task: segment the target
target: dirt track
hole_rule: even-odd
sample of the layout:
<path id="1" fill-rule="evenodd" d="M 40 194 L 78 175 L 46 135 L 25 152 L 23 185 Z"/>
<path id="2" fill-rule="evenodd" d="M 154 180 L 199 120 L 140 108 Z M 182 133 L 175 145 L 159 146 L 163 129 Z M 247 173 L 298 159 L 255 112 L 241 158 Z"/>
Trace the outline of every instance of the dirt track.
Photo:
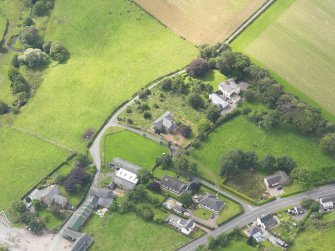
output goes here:
<path id="1" fill-rule="evenodd" d="M 235 30 L 264 3 L 267 1 L 263 0 L 182 0 L 134 0 L 138 4 L 175 32 L 193 43 L 198 45 L 205 43 L 213 44 L 223 41 Z"/>

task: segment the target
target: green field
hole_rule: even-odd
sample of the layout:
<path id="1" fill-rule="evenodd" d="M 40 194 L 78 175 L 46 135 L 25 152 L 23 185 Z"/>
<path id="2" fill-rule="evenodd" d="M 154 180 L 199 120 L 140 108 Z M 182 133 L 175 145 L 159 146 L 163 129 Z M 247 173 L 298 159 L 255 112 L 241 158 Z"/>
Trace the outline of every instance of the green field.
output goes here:
<path id="1" fill-rule="evenodd" d="M 191 240 L 184 235 L 167 226 L 146 222 L 137 217 L 132 213 L 121 215 L 117 213 L 113 213 L 110 219 L 106 222 L 107 217 L 101 218 L 95 215 L 88 221 L 86 227 L 84 227 L 83 232 L 90 234 L 94 239 L 93 247 L 89 250 L 95 251 L 96 250 L 103 251 L 116 250 L 120 251 L 155 250 L 174 250 Z"/>
<path id="2" fill-rule="evenodd" d="M 0 42 L 3 38 L 3 36 L 6 28 L 7 18 L 6 19 L 5 15 L 2 14 L 0 10 Z"/>
<path id="3" fill-rule="evenodd" d="M 263 159 L 267 154 L 271 154 L 275 156 L 281 156 L 286 155 L 290 156 L 297 162 L 298 166 L 305 167 L 311 169 L 316 169 L 322 167 L 329 166 L 334 164 L 334 160 L 320 152 L 318 144 L 314 140 L 310 138 L 295 132 L 287 128 L 277 128 L 271 131 L 267 132 L 252 123 L 245 117 L 241 115 L 221 126 L 212 132 L 206 141 L 197 149 L 192 154 L 193 158 L 198 164 L 198 170 L 200 175 L 208 178 L 218 184 L 222 180 L 219 176 L 220 164 L 223 155 L 234 149 L 241 149 L 247 151 L 254 151 L 258 154 L 260 159 Z"/>
<path id="4" fill-rule="evenodd" d="M 332 214 L 324 216 L 326 219 L 321 220 L 322 223 L 318 226 L 312 220 L 308 220 L 306 229 L 299 234 L 295 239 L 290 251 L 297 251 L 316 250 L 314 251 L 321 250 L 333 250 L 335 245 L 335 238 L 334 240 L 335 232 L 335 218 L 333 218 L 331 222 L 328 218 L 333 217 L 335 215 L 334 211 Z M 328 225 L 322 225 L 326 223 Z"/>
<path id="5" fill-rule="evenodd" d="M 331 34 L 335 24 L 335 1 L 299 0 L 281 0 L 276 2 L 250 26 L 233 42 L 232 47 L 236 50 L 245 53 L 258 63 L 271 70 L 281 83 L 284 84 L 288 91 L 296 94 L 306 101 L 313 105 L 317 104 L 326 110 L 325 115 L 328 119 L 335 120 L 335 77 L 334 73 L 335 69 L 335 40 Z"/>
<path id="6" fill-rule="evenodd" d="M 106 118 L 117 105 L 129 98 L 134 93 L 150 81 L 185 65 L 198 54 L 196 48 L 188 42 L 182 39 L 160 24 L 140 8 L 128 1 L 119 0 L 111 1 L 100 0 L 94 1 L 87 0 L 79 1 L 58 0 L 48 23 L 45 40 L 59 41 L 63 43 L 71 54 L 71 58 L 66 64 L 50 66 L 44 76 L 44 80 L 35 95 L 14 122 L 17 126 L 25 128 L 81 151 L 85 149 L 86 142 L 82 139 L 82 135 L 90 128 L 97 130 Z"/>
<path id="7" fill-rule="evenodd" d="M 0 211 L 9 207 L 13 201 L 19 200 L 21 197 L 35 185 L 36 185 L 60 163 L 69 155 L 69 152 L 56 146 L 44 142 L 29 135 L 24 134 L 13 129 L 7 128 L 0 128 L 0 182 L 2 190 L 0 198 Z"/>
<path id="8" fill-rule="evenodd" d="M 239 204 L 238 204 L 233 201 L 228 199 L 221 196 L 218 197 L 223 200 L 225 203 L 225 205 L 218 218 L 216 222 L 219 225 L 227 221 L 233 217 L 239 214 L 242 210 Z"/>
<path id="9" fill-rule="evenodd" d="M 169 152 L 168 148 L 142 136 L 126 130 L 119 132 L 110 134 L 106 136 L 104 144 L 104 150 L 105 162 L 111 162 L 115 157 L 119 157 L 147 169 L 151 169 L 155 163 L 156 157 L 158 157 L 163 153 L 167 153 Z"/>
<path id="10" fill-rule="evenodd" d="M 242 239 L 244 240 L 234 240 L 230 241 L 228 246 L 227 247 L 215 249 L 215 251 L 256 251 L 257 249 L 252 247 L 248 245 L 247 246 L 246 240 Z"/>

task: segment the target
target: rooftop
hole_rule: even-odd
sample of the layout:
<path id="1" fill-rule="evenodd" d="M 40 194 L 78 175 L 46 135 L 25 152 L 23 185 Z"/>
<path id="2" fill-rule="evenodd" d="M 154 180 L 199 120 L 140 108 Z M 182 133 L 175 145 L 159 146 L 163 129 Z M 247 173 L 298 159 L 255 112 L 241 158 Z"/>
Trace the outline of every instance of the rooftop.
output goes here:
<path id="1" fill-rule="evenodd" d="M 128 171 L 133 173 L 137 173 L 138 170 L 142 168 L 132 163 L 127 161 L 120 158 L 114 158 L 111 164 L 116 168 L 121 168 Z"/>
<path id="2" fill-rule="evenodd" d="M 213 210 L 217 212 L 220 212 L 223 208 L 225 204 L 222 200 L 219 199 L 215 196 L 210 194 L 206 194 L 203 198 L 200 198 L 199 203 L 201 205 L 208 208 Z"/>
<path id="3" fill-rule="evenodd" d="M 184 189 L 186 185 L 186 184 L 179 180 L 169 176 L 165 175 L 162 179 L 160 183 L 163 188 L 167 188 L 178 193 L 181 193 Z"/>
<path id="4" fill-rule="evenodd" d="M 122 168 L 121 168 L 116 172 L 116 176 L 121 178 L 125 180 L 134 184 L 137 184 L 138 180 L 137 175 L 134 173 L 126 170 Z"/>

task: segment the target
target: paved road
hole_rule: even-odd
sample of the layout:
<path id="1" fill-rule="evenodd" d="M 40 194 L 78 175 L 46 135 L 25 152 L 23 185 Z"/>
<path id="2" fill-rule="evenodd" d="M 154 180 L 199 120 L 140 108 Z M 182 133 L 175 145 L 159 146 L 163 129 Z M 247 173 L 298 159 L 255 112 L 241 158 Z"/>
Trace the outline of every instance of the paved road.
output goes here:
<path id="1" fill-rule="evenodd" d="M 193 241 L 178 250 L 179 251 L 191 251 L 196 250 L 198 246 L 203 244 L 207 244 L 208 236 L 216 237 L 222 233 L 231 231 L 235 228 L 241 228 L 256 220 L 256 218 L 264 214 L 273 213 L 281 209 L 291 206 L 295 206 L 299 205 L 300 201 L 305 198 L 317 199 L 326 196 L 335 195 L 335 184 L 326 186 L 314 189 L 291 197 L 279 199 L 275 201 L 266 204 L 260 207 L 253 208 L 247 212 L 223 225 L 200 238 Z"/>

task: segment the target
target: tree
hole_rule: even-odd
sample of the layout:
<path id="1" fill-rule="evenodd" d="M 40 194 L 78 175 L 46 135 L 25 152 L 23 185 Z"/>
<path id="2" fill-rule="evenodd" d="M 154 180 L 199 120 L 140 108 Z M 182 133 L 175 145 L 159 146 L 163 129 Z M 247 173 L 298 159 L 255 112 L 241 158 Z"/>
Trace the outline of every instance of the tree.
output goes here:
<path id="1" fill-rule="evenodd" d="M 150 112 L 146 111 L 143 113 L 143 117 L 148 120 L 150 120 L 152 118 L 152 114 Z"/>
<path id="2" fill-rule="evenodd" d="M 18 94 L 16 93 L 24 92 L 29 93 L 30 91 L 30 87 L 26 80 L 25 79 L 19 71 L 19 70 L 15 68 L 11 68 L 8 72 L 8 76 L 10 81 L 11 81 L 11 85 L 10 86 L 13 94 Z"/>
<path id="3" fill-rule="evenodd" d="M 183 193 L 180 197 L 180 201 L 183 205 L 184 206 L 187 208 L 189 208 L 193 206 L 194 204 L 192 197 L 190 193 L 185 193 L 187 192 Z"/>
<path id="4" fill-rule="evenodd" d="M 257 101 L 257 94 L 254 90 L 250 89 L 248 89 L 244 91 L 243 96 L 247 102 L 252 103 L 256 101 Z"/>
<path id="5" fill-rule="evenodd" d="M 216 105 L 212 104 L 210 105 L 209 105 L 206 111 L 206 112 L 207 120 L 208 118 L 211 122 L 215 123 L 220 116 L 221 112 L 221 111 Z"/>
<path id="6" fill-rule="evenodd" d="M 197 93 L 191 93 L 188 98 L 188 101 L 191 106 L 195 109 L 197 110 L 203 107 L 204 105 L 204 101 L 201 96 Z"/>
<path id="7" fill-rule="evenodd" d="M 51 58 L 59 62 L 59 63 L 63 63 L 67 61 L 70 55 L 67 49 L 60 43 L 52 43 L 50 50 L 50 54 Z"/>
<path id="8" fill-rule="evenodd" d="M 163 170 L 168 168 L 172 167 L 173 163 L 171 155 L 169 154 L 164 153 L 161 157 L 157 158 L 156 163 L 161 166 Z"/>
<path id="9" fill-rule="evenodd" d="M 82 154 L 78 154 L 76 157 L 74 164 L 75 167 L 79 167 L 82 168 L 87 167 L 90 163 L 91 165 L 91 161 L 87 155 Z"/>
<path id="10" fill-rule="evenodd" d="M 207 44 L 201 45 L 199 46 L 200 52 L 200 57 L 206 59 L 208 59 L 216 57 L 219 55 L 220 51 L 221 44 L 217 43 L 219 44 L 217 44 L 213 46 Z M 228 45 L 222 49 L 230 49 Z"/>
<path id="11" fill-rule="evenodd" d="M 192 182 L 189 184 L 189 188 L 193 193 L 197 193 L 200 189 L 201 186 L 199 182 Z"/>
<path id="12" fill-rule="evenodd" d="M 272 111 L 262 116 L 261 121 L 260 120 L 259 125 L 265 129 L 265 130 L 269 130 L 273 128 L 278 126 L 279 124 L 280 119 L 277 111 Z"/>
<path id="13" fill-rule="evenodd" d="M 43 1 L 39 1 L 35 3 L 32 11 L 33 15 L 37 17 L 43 16 L 47 14 L 47 9 L 44 2 Z"/>
<path id="14" fill-rule="evenodd" d="M 207 60 L 202 58 L 196 58 L 198 59 L 193 60 L 189 66 L 187 66 L 186 70 L 189 76 L 196 78 L 202 77 L 204 74 L 208 72 L 209 68 Z"/>
<path id="15" fill-rule="evenodd" d="M 20 64 L 24 64 L 30 67 L 31 68 L 37 68 L 42 67 L 48 64 L 49 62 L 49 58 L 47 54 L 39 49 L 38 49 L 29 48 L 25 50 L 24 54 L 18 57 Z"/>
<path id="16" fill-rule="evenodd" d="M 67 178 L 63 183 L 65 190 L 71 193 L 77 192 L 80 188 L 81 187 L 87 185 L 91 178 L 91 175 L 86 172 L 86 169 L 77 167 L 76 167 L 74 168 L 73 168 Z"/>
<path id="17" fill-rule="evenodd" d="M 14 54 L 13 58 L 12 56 L 11 64 L 13 67 L 18 68 L 20 67 L 20 63 L 18 59 L 18 54 Z"/>
<path id="18" fill-rule="evenodd" d="M 160 183 L 156 181 L 152 181 L 152 182 L 148 184 L 147 188 L 153 191 L 154 192 L 159 193 L 161 192 L 161 188 Z"/>
<path id="19" fill-rule="evenodd" d="M 36 218 L 32 220 L 28 225 L 28 226 L 34 233 L 38 233 L 39 231 L 43 230 L 43 229 L 45 226 L 44 222 L 40 219 Z"/>
<path id="20" fill-rule="evenodd" d="M 27 211 L 26 205 L 21 201 L 19 202 L 15 205 L 15 210 L 20 213 L 22 213 L 26 211 Z"/>
<path id="21" fill-rule="evenodd" d="M 9 109 L 8 105 L 4 102 L 0 100 L 0 115 L 7 113 L 9 110 Z"/>
<path id="22" fill-rule="evenodd" d="M 183 137 L 189 138 L 192 134 L 192 128 L 190 126 L 182 124 L 184 125 L 180 126 L 181 133 Z"/>
<path id="23" fill-rule="evenodd" d="M 30 27 L 25 27 L 25 28 L 19 37 L 21 41 L 25 48 L 30 48 L 28 47 L 35 48 L 41 48 L 43 44 L 43 40 L 42 39 L 39 35 L 37 29 L 33 26 L 28 26 Z"/>
<path id="24" fill-rule="evenodd" d="M 52 43 L 51 41 L 47 41 L 49 42 L 45 42 L 42 46 L 42 48 L 45 53 L 50 54 L 50 51 Z"/>
<path id="25" fill-rule="evenodd" d="M 256 246 L 257 242 L 256 241 L 252 235 L 251 234 L 247 240 L 247 244 L 250 246 Z"/>
<path id="26" fill-rule="evenodd" d="M 207 119 L 201 119 L 198 124 L 198 128 L 199 134 L 200 136 L 200 133 L 205 133 L 207 132 L 212 128 L 213 124 L 212 122 Z"/>
<path id="27" fill-rule="evenodd" d="M 276 161 L 277 163 L 278 169 L 281 170 L 285 171 L 288 174 L 290 174 L 293 169 L 297 166 L 296 162 L 290 157 L 288 156 L 284 156 L 282 157 L 278 157 Z"/>
<path id="28" fill-rule="evenodd" d="M 183 155 L 179 155 L 177 159 L 175 160 L 174 165 L 177 170 L 182 171 L 187 171 L 189 169 L 190 165 L 190 164 L 187 158 Z"/>
<path id="29" fill-rule="evenodd" d="M 320 147 L 323 152 L 327 154 L 335 154 L 335 133 L 329 133 L 322 138 L 320 142 Z M 0 114 L 1 112 L 1 107 L 0 109 Z"/>
<path id="30" fill-rule="evenodd" d="M 24 27 L 33 25 L 34 23 L 32 18 L 30 17 L 28 17 L 24 19 L 23 24 Z"/>
<path id="31" fill-rule="evenodd" d="M 152 175 L 148 170 L 144 169 L 140 169 L 137 174 L 138 179 L 140 184 L 147 184 L 153 177 Z"/>
<path id="32" fill-rule="evenodd" d="M 55 179 L 55 183 L 59 185 L 63 185 L 63 184 L 67 178 L 67 176 L 63 174 L 58 174 L 60 175 L 57 175 Z"/>
<path id="33" fill-rule="evenodd" d="M 317 201 L 310 199 L 303 199 L 301 202 L 301 206 L 307 209 L 309 209 L 314 212 L 315 212 L 319 211 L 320 205 Z"/>
<path id="34" fill-rule="evenodd" d="M 165 79 L 161 82 L 160 86 L 161 90 L 166 91 L 171 91 L 172 87 L 172 80 L 170 78 L 166 78 L 168 79 Z"/>
<path id="35" fill-rule="evenodd" d="M 147 198 L 147 193 L 144 186 L 142 185 L 138 185 L 132 190 L 128 193 L 128 196 L 129 200 L 135 203 L 142 201 L 145 201 Z"/>
<path id="36" fill-rule="evenodd" d="M 25 211 L 27 212 L 23 212 L 20 217 L 20 221 L 25 224 L 28 224 L 33 221 L 35 217 L 34 213 L 33 213 L 29 211 Z"/>
<path id="37" fill-rule="evenodd" d="M 174 78 L 173 77 L 171 84 L 171 89 L 174 93 L 183 94 L 187 94 L 188 92 L 188 86 L 186 86 L 184 80 L 180 77 L 179 76 Z"/>
<path id="38" fill-rule="evenodd" d="M 262 163 L 262 169 L 269 172 L 272 172 L 278 169 L 278 167 L 275 157 L 269 154 L 268 153 Z"/>

